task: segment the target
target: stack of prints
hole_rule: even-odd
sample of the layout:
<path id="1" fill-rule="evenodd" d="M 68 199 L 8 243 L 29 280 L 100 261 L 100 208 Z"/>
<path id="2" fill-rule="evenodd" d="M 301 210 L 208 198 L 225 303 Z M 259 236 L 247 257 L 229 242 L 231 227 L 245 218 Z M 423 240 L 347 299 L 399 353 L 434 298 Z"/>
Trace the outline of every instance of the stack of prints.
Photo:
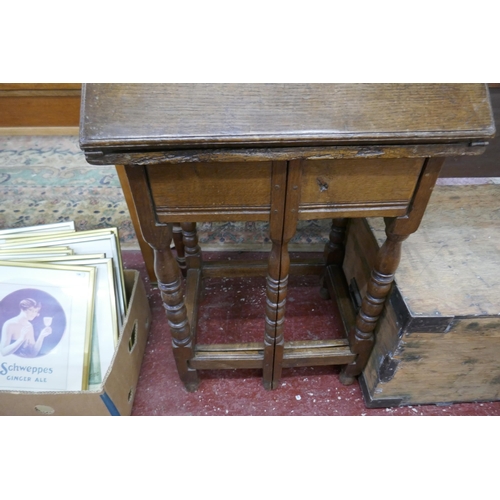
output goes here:
<path id="1" fill-rule="evenodd" d="M 124 322 L 127 308 L 118 230 L 111 228 L 76 232 L 73 221 L 39 226 L 0 230 L 0 390 L 19 391 L 66 391 L 99 390 L 114 355 L 121 326 Z"/>

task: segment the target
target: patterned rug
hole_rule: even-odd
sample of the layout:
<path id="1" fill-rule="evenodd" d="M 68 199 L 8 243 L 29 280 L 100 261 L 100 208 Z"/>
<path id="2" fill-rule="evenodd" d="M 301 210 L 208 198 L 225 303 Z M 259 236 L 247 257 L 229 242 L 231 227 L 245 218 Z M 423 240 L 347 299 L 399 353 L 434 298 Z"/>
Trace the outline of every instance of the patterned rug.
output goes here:
<path id="1" fill-rule="evenodd" d="M 77 229 L 82 230 L 118 226 L 122 249 L 138 249 L 138 243 L 119 181 L 113 166 L 92 166 L 87 163 L 78 145 L 78 136 L 0 136 L 0 228 L 19 227 L 73 220 Z M 267 250 L 270 246 L 268 235 L 268 222 L 227 222 L 223 223 L 198 223 L 199 241 L 205 250 Z M 330 224 L 328 220 L 299 221 L 296 234 L 290 244 L 290 250 L 303 250 L 320 251 L 328 238 Z M 494 183 L 499 179 L 441 179 L 438 183 L 445 184 Z"/>
<path id="2" fill-rule="evenodd" d="M 113 168 L 92 166 L 88 164 L 78 146 L 78 137 L 70 136 L 16 136 L 14 137 L 0 137 L 0 191 L 2 198 L 0 206 L 0 228 L 19 227 L 73 220 L 78 230 L 83 230 L 115 226 L 119 228 L 122 243 L 124 247 L 136 248 L 137 242 L 118 178 Z"/>

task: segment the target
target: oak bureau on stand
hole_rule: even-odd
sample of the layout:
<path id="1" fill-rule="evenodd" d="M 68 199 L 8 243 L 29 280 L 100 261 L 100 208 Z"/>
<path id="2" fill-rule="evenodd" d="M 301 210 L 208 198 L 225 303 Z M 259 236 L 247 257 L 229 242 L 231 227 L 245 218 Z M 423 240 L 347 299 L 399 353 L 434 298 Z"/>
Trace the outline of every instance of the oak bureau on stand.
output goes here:
<path id="1" fill-rule="evenodd" d="M 341 380 L 346 384 L 352 383 L 365 367 L 374 343 L 373 333 L 397 269 L 402 241 L 417 230 L 445 157 L 481 154 L 494 130 L 487 86 L 480 84 L 85 84 L 82 95 L 80 144 L 90 164 L 120 166 L 122 183 L 137 230 L 153 250 L 156 279 L 164 303 L 178 372 L 188 391 L 195 391 L 199 384 L 199 369 L 262 368 L 265 389 L 277 388 L 283 367 L 326 365 L 342 365 Z M 266 297 L 261 343 L 199 345 L 196 339 L 198 307 L 203 276 L 247 276 L 267 274 Z M 317 300 L 336 296 L 346 330 L 346 339 L 287 342 L 285 313 L 289 272 L 317 272 L 323 273 Z M 268 221 L 272 245 L 267 265 L 216 265 L 203 262 L 196 231 L 197 221 Z M 380 248 L 363 301 L 356 308 L 342 272 L 345 231 L 349 218 L 384 216 L 387 239 Z M 332 218 L 330 240 L 324 251 L 324 263 L 290 262 L 288 246 L 299 220 Z M 170 248 L 173 237 L 186 268 L 185 294 L 181 269 Z"/>

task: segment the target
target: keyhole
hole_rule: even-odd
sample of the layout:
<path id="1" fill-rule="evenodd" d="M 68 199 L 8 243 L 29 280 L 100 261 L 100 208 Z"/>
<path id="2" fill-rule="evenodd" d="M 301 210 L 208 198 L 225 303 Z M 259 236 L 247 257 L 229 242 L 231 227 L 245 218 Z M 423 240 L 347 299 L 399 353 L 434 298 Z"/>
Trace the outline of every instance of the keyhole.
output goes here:
<path id="1" fill-rule="evenodd" d="M 318 185 L 320 189 L 320 193 L 321 192 L 328 190 L 328 183 L 321 178 L 319 177 L 318 176 L 317 181 Z"/>

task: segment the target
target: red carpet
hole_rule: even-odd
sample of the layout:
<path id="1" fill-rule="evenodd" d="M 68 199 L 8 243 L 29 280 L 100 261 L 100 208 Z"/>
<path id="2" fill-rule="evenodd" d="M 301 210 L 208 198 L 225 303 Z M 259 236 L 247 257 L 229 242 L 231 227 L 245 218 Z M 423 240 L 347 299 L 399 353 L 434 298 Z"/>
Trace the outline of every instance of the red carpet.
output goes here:
<path id="1" fill-rule="evenodd" d="M 426 405 L 378 409 L 365 408 L 359 384 L 344 387 L 338 380 L 339 367 L 310 367 L 284 370 L 281 386 L 271 392 L 263 388 L 260 370 L 236 370 L 200 371 L 200 385 L 197 392 L 188 393 L 179 379 L 172 354 L 170 336 L 158 290 L 150 286 L 141 254 L 137 251 L 123 251 L 124 267 L 140 270 L 151 304 L 153 320 L 134 402 L 132 415 L 213 416 L 222 415 L 329 416 L 428 415 L 432 416 L 445 415 L 500 415 L 500 402 L 463 403 L 444 406 Z M 264 280 L 259 278 L 240 279 L 214 279 L 206 281 L 205 293 L 200 312 L 198 340 L 204 342 L 260 341 L 263 335 L 264 299 Z M 331 302 L 319 299 L 317 283 L 318 277 L 291 278 L 285 326 L 287 340 L 310 337 L 321 338 L 332 337 L 332 331 L 339 331 L 339 323 L 333 313 Z M 314 316 L 307 314 L 314 309 Z"/>

